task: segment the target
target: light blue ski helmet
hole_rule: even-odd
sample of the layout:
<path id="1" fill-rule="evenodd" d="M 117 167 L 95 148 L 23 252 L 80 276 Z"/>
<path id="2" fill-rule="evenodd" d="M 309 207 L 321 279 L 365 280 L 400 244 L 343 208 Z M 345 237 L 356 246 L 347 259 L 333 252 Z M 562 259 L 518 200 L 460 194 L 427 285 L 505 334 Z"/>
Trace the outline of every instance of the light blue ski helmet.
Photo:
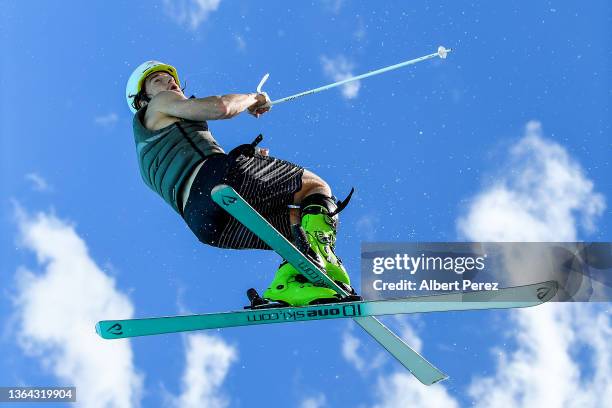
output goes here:
<path id="1" fill-rule="evenodd" d="M 126 101 L 132 113 L 136 113 L 137 109 L 135 105 L 135 99 L 142 89 L 143 84 L 147 76 L 155 72 L 164 71 L 162 72 L 167 72 L 173 76 L 178 86 L 180 87 L 180 82 L 176 68 L 172 66 L 159 61 L 151 60 L 143 63 L 137 67 L 129 77 L 126 88 Z"/>

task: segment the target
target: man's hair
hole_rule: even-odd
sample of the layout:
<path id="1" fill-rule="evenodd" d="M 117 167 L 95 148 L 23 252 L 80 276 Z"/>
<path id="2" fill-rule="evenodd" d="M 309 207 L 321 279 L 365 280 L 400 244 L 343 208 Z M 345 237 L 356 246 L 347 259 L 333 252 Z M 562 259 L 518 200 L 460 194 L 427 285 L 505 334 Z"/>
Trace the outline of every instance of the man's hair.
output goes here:
<path id="1" fill-rule="evenodd" d="M 144 82 L 142 88 L 135 96 L 134 94 L 134 99 L 132 103 L 133 107 L 137 110 L 139 110 L 141 102 L 146 101 L 144 102 L 149 102 L 151 98 L 147 95 L 145 87 L 145 86 Z"/>

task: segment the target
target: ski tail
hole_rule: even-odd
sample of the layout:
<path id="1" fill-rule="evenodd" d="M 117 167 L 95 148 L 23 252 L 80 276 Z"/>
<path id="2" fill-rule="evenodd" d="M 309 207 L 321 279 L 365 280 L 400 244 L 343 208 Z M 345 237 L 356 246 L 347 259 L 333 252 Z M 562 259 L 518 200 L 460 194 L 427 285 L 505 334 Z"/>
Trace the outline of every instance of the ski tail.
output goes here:
<path id="1" fill-rule="evenodd" d="M 360 317 L 353 320 L 367 332 L 401 364 L 415 376 L 419 381 L 425 385 L 431 385 L 448 378 L 448 376 L 416 351 L 410 347 L 392 331 L 377 319 L 371 318 Z"/>

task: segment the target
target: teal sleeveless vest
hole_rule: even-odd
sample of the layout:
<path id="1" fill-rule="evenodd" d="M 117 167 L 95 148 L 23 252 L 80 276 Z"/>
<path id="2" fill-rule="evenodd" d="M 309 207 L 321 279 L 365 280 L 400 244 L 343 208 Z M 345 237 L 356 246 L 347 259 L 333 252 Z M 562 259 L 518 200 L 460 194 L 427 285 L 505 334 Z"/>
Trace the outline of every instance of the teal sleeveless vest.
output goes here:
<path id="1" fill-rule="evenodd" d="M 151 131 L 144 126 L 145 106 L 134 115 L 133 124 L 133 130 L 136 146 L 139 169 L 143 180 L 151 189 L 157 193 L 178 213 L 182 216 L 180 198 L 181 188 L 196 166 L 203 161 L 205 157 L 224 152 L 208 129 L 206 121 L 193 121 L 184 119 L 159 130 Z"/>

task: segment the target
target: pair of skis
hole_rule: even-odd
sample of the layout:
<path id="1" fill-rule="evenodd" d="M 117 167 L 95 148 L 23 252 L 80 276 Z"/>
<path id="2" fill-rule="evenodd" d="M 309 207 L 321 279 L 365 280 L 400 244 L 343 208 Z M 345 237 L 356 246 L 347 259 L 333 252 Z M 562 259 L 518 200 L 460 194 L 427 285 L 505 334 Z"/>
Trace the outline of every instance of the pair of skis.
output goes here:
<path id="1" fill-rule="evenodd" d="M 537 305 L 550 300 L 557 292 L 557 282 L 550 281 L 536 284 L 492 291 L 458 293 L 387 300 L 347 302 L 299 307 L 254 309 L 232 312 L 109 321 L 99 321 L 96 326 L 97 334 L 106 339 L 112 339 L 197 330 L 264 324 L 340 318 L 352 318 L 420 381 L 427 386 L 447 378 L 445 374 L 416 352 L 394 333 L 373 316 L 396 314 L 417 313 L 440 311 L 527 307 Z M 260 238 L 316 285 L 329 287 L 345 298 L 348 294 L 305 256 L 257 212 L 232 188 L 226 185 L 218 185 L 212 191 L 213 200 Z"/>

